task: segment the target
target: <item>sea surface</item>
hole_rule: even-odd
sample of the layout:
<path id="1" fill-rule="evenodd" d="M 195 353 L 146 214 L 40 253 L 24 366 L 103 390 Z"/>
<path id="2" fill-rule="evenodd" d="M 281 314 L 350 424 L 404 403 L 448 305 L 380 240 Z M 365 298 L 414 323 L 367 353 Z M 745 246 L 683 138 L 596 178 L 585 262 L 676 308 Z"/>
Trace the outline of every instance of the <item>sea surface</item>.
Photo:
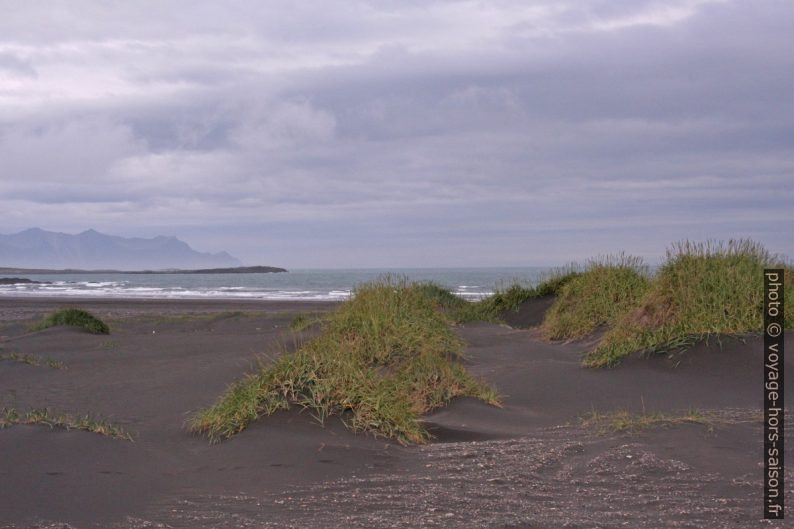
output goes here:
<path id="1" fill-rule="evenodd" d="M 170 299 L 254 299 L 277 300 L 343 300 L 349 298 L 357 285 L 375 280 L 389 275 L 414 281 L 431 281 L 446 287 L 464 299 L 477 300 L 492 294 L 495 290 L 515 283 L 532 284 L 549 269 L 544 267 L 527 267 L 523 268 L 464 268 L 406 269 L 296 270 L 283 273 L 241 274 L 97 274 L 15 275 L 44 283 L 37 284 L 0 285 L 0 296 L 102 297 Z"/>

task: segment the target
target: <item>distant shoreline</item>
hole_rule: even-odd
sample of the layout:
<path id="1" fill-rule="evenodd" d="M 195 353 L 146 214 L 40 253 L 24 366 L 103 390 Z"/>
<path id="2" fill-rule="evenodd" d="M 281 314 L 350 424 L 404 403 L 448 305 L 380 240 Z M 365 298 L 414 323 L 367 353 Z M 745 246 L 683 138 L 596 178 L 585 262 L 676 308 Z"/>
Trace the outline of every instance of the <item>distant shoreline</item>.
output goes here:
<path id="1" fill-rule="evenodd" d="M 279 267 L 263 266 L 249 266 L 245 267 L 218 268 L 202 269 L 144 270 L 135 271 L 111 270 L 53 269 L 34 269 L 22 268 L 0 267 L 0 274 L 35 275 L 81 274 L 237 274 L 260 273 L 275 273 L 288 272 L 288 270 Z"/>

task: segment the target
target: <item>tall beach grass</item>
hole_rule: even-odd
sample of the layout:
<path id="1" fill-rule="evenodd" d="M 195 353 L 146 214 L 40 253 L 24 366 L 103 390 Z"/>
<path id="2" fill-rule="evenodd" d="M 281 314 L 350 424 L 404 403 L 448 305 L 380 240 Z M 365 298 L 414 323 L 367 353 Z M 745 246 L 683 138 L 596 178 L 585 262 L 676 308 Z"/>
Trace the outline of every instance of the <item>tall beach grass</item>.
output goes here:
<path id="1" fill-rule="evenodd" d="M 790 300 L 794 287 L 794 275 L 779 256 L 771 254 L 761 245 L 749 240 L 732 240 L 725 242 L 710 242 L 699 243 L 685 241 L 674 244 L 668 249 L 666 261 L 651 282 L 638 305 L 622 312 L 596 349 L 586 359 L 586 366 L 601 367 L 614 365 L 630 353 L 682 349 L 710 335 L 761 332 L 763 323 L 763 268 L 785 267 L 785 294 Z M 789 311 L 785 321 L 786 328 L 791 328 L 793 311 Z"/>
<path id="2" fill-rule="evenodd" d="M 541 332 L 546 339 L 555 340 L 566 340 L 583 338 L 602 326 L 612 325 L 620 315 L 636 306 L 649 287 L 649 270 L 641 258 L 622 254 L 611 256 L 604 256 L 592 259 L 584 266 L 582 271 L 568 281 L 557 292 L 558 298 L 547 313 L 541 326 Z"/>

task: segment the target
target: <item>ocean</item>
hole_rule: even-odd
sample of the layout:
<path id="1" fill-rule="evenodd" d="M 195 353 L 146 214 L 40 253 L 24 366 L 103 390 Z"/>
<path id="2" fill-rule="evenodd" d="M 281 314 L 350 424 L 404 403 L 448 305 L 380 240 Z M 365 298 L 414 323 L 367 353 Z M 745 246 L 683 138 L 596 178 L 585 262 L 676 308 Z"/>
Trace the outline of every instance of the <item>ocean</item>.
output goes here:
<path id="1" fill-rule="evenodd" d="M 495 290 L 516 283 L 528 284 L 536 281 L 549 268 L 541 267 L 518 268 L 490 268 L 376 269 L 325 270 L 317 269 L 295 270 L 284 273 L 246 274 L 93 274 L 13 275 L 41 282 L 41 284 L 0 285 L 0 296 L 98 297 L 168 299 L 252 299 L 275 300 L 343 300 L 349 298 L 357 285 L 390 275 L 414 281 L 431 281 L 446 287 L 466 300 L 477 300 L 492 294 Z"/>

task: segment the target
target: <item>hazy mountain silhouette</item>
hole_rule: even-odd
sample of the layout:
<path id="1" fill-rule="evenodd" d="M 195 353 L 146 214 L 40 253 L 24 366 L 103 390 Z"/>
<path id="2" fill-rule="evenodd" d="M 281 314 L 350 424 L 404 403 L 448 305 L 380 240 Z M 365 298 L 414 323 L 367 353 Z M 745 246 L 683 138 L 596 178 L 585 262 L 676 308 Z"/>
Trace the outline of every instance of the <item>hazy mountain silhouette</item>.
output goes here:
<path id="1" fill-rule="evenodd" d="M 75 235 L 53 232 L 33 228 L 15 234 L 7 235 L 0 234 L 0 266 L 57 269 L 61 268 L 137 270 L 148 269 L 236 267 L 243 263 L 225 252 L 214 253 L 203 253 L 193 250 L 189 245 L 175 237 L 158 236 L 150 239 L 140 238 L 127 238 L 103 234 L 91 229 Z"/>

